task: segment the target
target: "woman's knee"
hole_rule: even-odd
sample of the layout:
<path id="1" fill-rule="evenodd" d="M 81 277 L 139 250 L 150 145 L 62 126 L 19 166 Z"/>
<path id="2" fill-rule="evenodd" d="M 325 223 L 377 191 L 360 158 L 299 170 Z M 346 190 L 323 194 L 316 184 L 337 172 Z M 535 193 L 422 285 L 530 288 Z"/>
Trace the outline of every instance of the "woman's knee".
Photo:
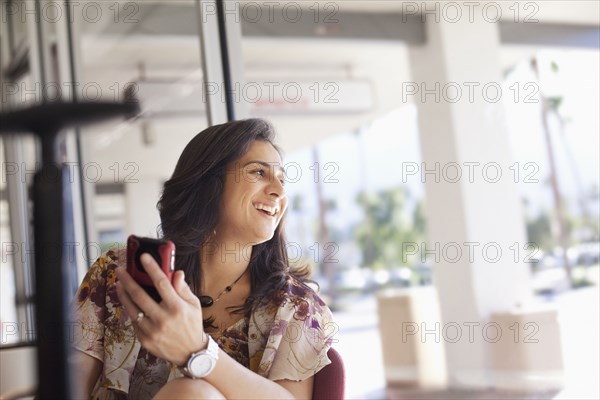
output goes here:
<path id="1" fill-rule="evenodd" d="M 178 378 L 171 381 L 161 388 L 154 398 L 158 400 L 165 399 L 189 399 L 224 400 L 225 398 L 219 390 L 203 379 Z"/>

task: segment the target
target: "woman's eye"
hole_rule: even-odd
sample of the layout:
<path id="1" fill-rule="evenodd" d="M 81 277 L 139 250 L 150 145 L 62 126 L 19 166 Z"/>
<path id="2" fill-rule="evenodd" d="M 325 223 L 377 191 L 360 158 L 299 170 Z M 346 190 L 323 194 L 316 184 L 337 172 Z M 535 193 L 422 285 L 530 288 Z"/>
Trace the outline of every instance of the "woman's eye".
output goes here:
<path id="1" fill-rule="evenodd" d="M 258 169 L 253 171 L 252 170 L 252 174 L 255 174 L 260 176 L 263 177 L 265 176 L 266 172 L 264 169 Z M 280 183 L 281 183 L 284 187 L 286 182 L 285 179 L 280 179 Z"/>

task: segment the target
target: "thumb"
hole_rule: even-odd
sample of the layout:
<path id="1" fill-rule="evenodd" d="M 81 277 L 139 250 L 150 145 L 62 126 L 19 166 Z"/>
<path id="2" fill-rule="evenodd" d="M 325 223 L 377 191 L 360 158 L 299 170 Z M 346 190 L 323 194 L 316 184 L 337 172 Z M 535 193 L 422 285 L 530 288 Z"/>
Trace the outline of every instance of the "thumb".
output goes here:
<path id="1" fill-rule="evenodd" d="M 176 271 L 173 284 L 174 288 L 181 298 L 188 302 L 193 301 L 198 299 L 193 293 L 191 289 L 185 280 L 185 276 L 184 271 Z"/>

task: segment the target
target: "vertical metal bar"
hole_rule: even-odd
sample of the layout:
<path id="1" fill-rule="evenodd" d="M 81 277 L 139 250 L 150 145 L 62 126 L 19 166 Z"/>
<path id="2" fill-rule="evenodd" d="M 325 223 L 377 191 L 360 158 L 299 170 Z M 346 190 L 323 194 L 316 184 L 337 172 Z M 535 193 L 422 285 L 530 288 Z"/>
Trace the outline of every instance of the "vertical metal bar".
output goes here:
<path id="1" fill-rule="evenodd" d="M 6 185 L 8 198 L 11 239 L 20 251 L 12 257 L 15 276 L 15 291 L 18 325 L 24 324 L 30 332 L 35 332 L 35 324 L 33 312 L 28 308 L 27 303 L 33 295 L 33 261 L 29 256 L 31 243 L 29 226 L 30 216 L 28 204 L 29 202 L 26 183 L 22 177 L 21 173 L 6 175 Z M 25 165 L 24 137 L 11 136 L 3 136 L 6 164 L 17 166 L 19 173 Z"/>
<path id="2" fill-rule="evenodd" d="M 12 8 L 13 0 L 7 0 L 6 2 L 0 5 L 3 9 L 2 14 L 7 18 L 6 23 L 6 30 L 5 34 L 7 35 L 8 41 L 6 44 L 0 44 L 1 45 L 8 45 L 8 53 L 10 58 L 14 57 L 15 47 L 15 38 L 13 20 L 13 14 L 8 14 L 9 7 Z"/>
<path id="3" fill-rule="evenodd" d="M 36 317 L 38 328 L 38 395 L 40 399 L 71 399 L 71 382 L 67 361 L 70 348 L 67 342 L 66 311 L 68 307 L 65 283 L 69 281 L 68 270 L 64 264 L 63 245 L 65 215 L 63 207 L 68 198 L 63 191 L 69 178 L 67 169 L 62 169 L 53 162 L 57 140 L 55 135 L 42 137 L 43 167 L 34 177 L 34 228 L 36 277 Z"/>
<path id="4" fill-rule="evenodd" d="M 225 36 L 227 45 L 228 61 L 228 67 L 232 88 L 240 91 L 239 96 L 233 101 L 233 106 L 235 119 L 241 119 L 248 118 L 250 105 L 243 96 L 245 84 L 244 73 L 244 62 L 242 50 L 242 17 L 240 1 L 227 1 L 224 6 L 229 8 L 224 11 Z M 234 8 L 227 7 L 233 5 Z"/>
<path id="5" fill-rule="evenodd" d="M 235 115 L 233 95 L 233 87 L 232 83 L 229 58 L 227 34 L 226 31 L 226 19 L 223 1 L 217 1 L 217 16 L 219 37 L 221 65 L 222 66 L 225 97 L 225 104 L 227 113 L 228 121 L 235 120 Z"/>
<path id="6" fill-rule="evenodd" d="M 225 106 L 220 100 L 220 92 L 224 87 L 224 80 L 221 62 L 216 0 L 196 0 L 196 5 L 198 18 L 203 74 L 203 91 L 205 95 L 207 114 L 207 121 L 209 126 L 223 123 L 228 121 L 227 110 Z"/>
<path id="7" fill-rule="evenodd" d="M 17 173 L 6 175 L 6 184 L 11 240 L 19 250 L 17 254 L 13 255 L 13 265 L 15 277 L 15 297 L 18 326 L 26 325 L 28 331 L 35 332 L 35 322 L 33 310 L 27 305 L 33 294 L 33 262 L 29 256 L 29 246 L 32 241 L 29 224 L 30 216 L 28 205 L 29 201 L 26 182 L 22 173 L 25 166 L 25 152 L 24 145 L 28 139 L 23 137 L 9 135 L 3 137 L 6 165 L 11 165 L 17 167 Z M 0 4 L 9 23 L 1 25 L 1 44 L 0 69 L 5 68 L 12 60 L 15 50 L 14 46 L 15 26 L 13 19 L 14 14 L 8 14 L 7 8 L 13 1 Z M 15 98 L 11 97 L 8 101 L 0 103 L 0 111 L 4 111 L 16 103 Z M 0 73 L 0 84 L 5 85 L 5 79 L 4 75 Z"/>
<path id="8" fill-rule="evenodd" d="M 65 134 L 66 150 L 66 155 L 69 162 L 74 163 L 77 167 L 72 170 L 73 176 L 71 178 L 73 199 L 74 225 L 74 231 L 75 243 L 81 243 L 85 252 L 85 257 L 76 257 L 78 274 L 74 278 L 73 293 L 89 267 L 88 262 L 92 258 L 90 246 L 86 245 L 92 241 L 93 233 L 93 223 L 91 216 L 91 202 L 90 195 L 93 191 L 93 183 L 84 180 L 84 163 L 82 137 L 80 128 L 75 128 Z M 73 14 L 72 0 L 65 0 L 65 18 L 60 19 L 62 23 L 56 25 L 59 75 L 61 83 L 69 82 L 70 91 L 65 93 L 63 100 L 69 100 L 75 103 L 79 101 L 77 91 L 79 75 L 79 58 L 80 50 L 77 36 L 79 25 L 79 21 Z"/>
<path id="9" fill-rule="evenodd" d="M 46 67 L 48 65 L 47 61 L 48 48 L 47 48 L 43 33 L 44 29 L 44 22 L 41 13 L 41 5 L 40 0 L 35 0 L 34 6 L 35 8 L 35 29 L 36 47 L 33 46 L 33 41 L 31 44 L 32 51 L 36 51 L 38 55 L 38 66 L 39 70 L 37 76 L 42 89 L 39 95 L 44 103 L 46 100 L 46 90 L 43 89 L 47 87 L 48 82 L 47 77 L 48 71 Z"/>
<path id="10" fill-rule="evenodd" d="M 35 279 L 35 324 L 37 344 L 38 395 L 40 399 L 71 398 L 70 374 L 67 362 L 70 349 L 66 341 L 68 337 L 65 324 L 68 307 L 66 303 L 68 271 L 64 262 L 63 252 L 64 232 L 64 207 L 71 204 L 71 198 L 64 198 L 63 172 L 57 164 L 57 132 L 46 132 L 41 138 L 41 146 L 38 150 L 42 167 L 34 177 L 33 192 L 34 211 Z M 47 86 L 59 72 L 54 69 L 50 58 L 49 23 L 42 16 L 42 1 L 36 0 L 34 4 L 36 18 L 27 20 L 30 42 L 31 74 L 38 90 L 37 98 L 43 102 L 47 101 Z M 70 214 L 72 208 L 66 208 Z M 54 181 L 49 177 L 57 177 Z"/>

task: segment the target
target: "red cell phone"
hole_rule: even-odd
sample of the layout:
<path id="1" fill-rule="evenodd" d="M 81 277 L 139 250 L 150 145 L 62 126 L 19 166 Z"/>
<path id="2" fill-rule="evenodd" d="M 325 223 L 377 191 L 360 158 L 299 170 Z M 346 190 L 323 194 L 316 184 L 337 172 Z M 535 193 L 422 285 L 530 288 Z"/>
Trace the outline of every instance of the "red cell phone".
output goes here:
<path id="1" fill-rule="evenodd" d="M 148 253 L 152 255 L 171 283 L 175 269 L 175 246 L 173 242 L 169 240 L 165 240 L 141 237 L 130 235 L 127 241 L 127 271 L 133 278 L 155 301 L 159 302 L 162 300 L 150 277 L 144 269 L 140 259 L 141 254 Z"/>

